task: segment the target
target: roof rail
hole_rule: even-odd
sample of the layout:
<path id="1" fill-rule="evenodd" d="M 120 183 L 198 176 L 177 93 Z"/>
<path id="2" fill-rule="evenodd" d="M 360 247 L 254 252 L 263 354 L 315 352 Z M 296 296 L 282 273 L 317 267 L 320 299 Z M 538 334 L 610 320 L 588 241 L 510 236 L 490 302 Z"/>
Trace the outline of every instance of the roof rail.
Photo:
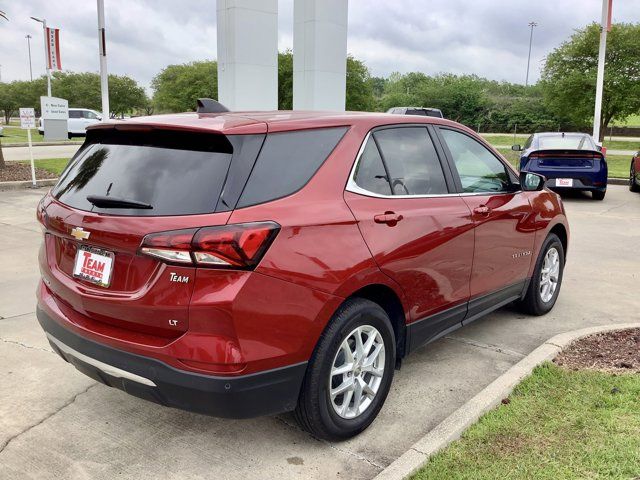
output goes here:
<path id="1" fill-rule="evenodd" d="M 197 113 L 218 113 L 229 112 L 229 109 L 217 101 L 210 98 L 197 98 Z"/>

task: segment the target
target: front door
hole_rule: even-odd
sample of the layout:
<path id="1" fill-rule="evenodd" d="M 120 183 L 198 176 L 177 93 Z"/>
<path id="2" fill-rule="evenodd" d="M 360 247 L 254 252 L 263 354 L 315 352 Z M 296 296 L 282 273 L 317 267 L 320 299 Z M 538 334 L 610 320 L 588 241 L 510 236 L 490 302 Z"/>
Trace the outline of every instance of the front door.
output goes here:
<path id="1" fill-rule="evenodd" d="M 481 143 L 462 131 L 441 127 L 440 134 L 449 152 L 461 193 L 461 197 L 471 211 L 475 228 L 475 245 L 470 288 L 471 299 L 467 321 L 498 303 L 505 303 L 519 297 L 523 290 L 532 259 L 535 235 L 533 212 L 526 193 L 517 188 L 517 178 L 503 162 Z"/>
<path id="2" fill-rule="evenodd" d="M 454 188 L 451 172 L 443 169 L 436 147 L 426 126 L 397 126 L 374 130 L 368 137 L 359 157 L 345 194 L 345 200 L 355 216 L 362 234 L 380 269 L 400 285 L 410 305 L 412 323 L 410 327 L 410 350 L 449 329 L 457 327 L 466 313 L 473 252 L 473 224 L 469 209 L 461 196 L 449 192 Z"/>

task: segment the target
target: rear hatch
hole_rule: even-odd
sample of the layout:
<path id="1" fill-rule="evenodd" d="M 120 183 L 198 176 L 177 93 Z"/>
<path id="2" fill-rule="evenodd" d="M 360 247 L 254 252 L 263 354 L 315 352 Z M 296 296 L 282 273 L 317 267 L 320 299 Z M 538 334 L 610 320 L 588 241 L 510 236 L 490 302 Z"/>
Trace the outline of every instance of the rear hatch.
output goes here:
<path id="1" fill-rule="evenodd" d="M 534 151 L 529 154 L 528 161 L 524 167 L 533 170 L 552 170 L 556 169 L 564 171 L 570 170 L 574 170 L 578 171 L 598 169 L 600 161 L 604 158 L 602 153 L 596 151 L 572 150 L 563 149 L 561 150 L 542 150 Z"/>
<path id="2" fill-rule="evenodd" d="M 226 224 L 235 203 L 223 191 L 227 178 L 251 169 L 264 135 L 239 135 L 231 140 L 223 134 L 170 131 L 138 126 L 134 130 L 99 129 L 90 131 L 86 143 L 66 168 L 40 214 L 45 230 L 46 257 L 42 266 L 44 280 L 60 305 L 98 322 L 159 337 L 177 337 L 188 329 L 188 309 L 193 287 L 196 267 L 190 265 L 169 264 L 153 257 L 139 254 L 144 237 L 153 233 Z M 238 163 L 235 169 L 231 168 L 234 149 L 244 149 L 248 161 Z"/>

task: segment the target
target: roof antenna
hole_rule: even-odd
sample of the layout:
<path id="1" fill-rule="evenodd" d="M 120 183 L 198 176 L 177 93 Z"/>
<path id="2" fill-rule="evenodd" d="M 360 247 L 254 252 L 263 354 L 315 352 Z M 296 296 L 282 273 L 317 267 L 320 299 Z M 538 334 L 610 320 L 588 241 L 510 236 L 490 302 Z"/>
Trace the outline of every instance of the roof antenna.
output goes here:
<path id="1" fill-rule="evenodd" d="M 229 109 L 222 104 L 215 100 L 208 98 L 197 98 L 197 113 L 218 113 L 229 112 Z"/>

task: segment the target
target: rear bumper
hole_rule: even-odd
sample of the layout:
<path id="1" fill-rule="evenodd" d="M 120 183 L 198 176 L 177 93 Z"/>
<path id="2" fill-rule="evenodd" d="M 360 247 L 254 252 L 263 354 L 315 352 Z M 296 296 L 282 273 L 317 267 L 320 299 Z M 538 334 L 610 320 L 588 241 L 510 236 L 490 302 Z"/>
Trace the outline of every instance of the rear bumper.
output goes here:
<path id="1" fill-rule="evenodd" d="M 606 178 L 603 180 L 597 180 L 599 182 L 596 186 L 591 179 L 577 178 L 571 175 L 562 176 L 558 175 L 552 179 L 547 176 L 546 186 L 551 189 L 556 190 L 606 190 L 607 184 Z M 573 180 L 573 184 L 571 187 L 561 186 L 556 186 L 556 178 L 570 178 Z"/>
<path id="2" fill-rule="evenodd" d="M 63 327 L 39 307 L 36 317 L 46 333 L 52 348 L 64 359 L 83 373 L 106 385 L 117 388 L 137 397 L 167 406 L 225 418 L 246 418 L 281 413 L 295 408 L 306 368 L 306 362 L 253 374 L 232 377 L 212 376 L 179 370 L 158 360 L 123 351 L 87 339 Z"/>

